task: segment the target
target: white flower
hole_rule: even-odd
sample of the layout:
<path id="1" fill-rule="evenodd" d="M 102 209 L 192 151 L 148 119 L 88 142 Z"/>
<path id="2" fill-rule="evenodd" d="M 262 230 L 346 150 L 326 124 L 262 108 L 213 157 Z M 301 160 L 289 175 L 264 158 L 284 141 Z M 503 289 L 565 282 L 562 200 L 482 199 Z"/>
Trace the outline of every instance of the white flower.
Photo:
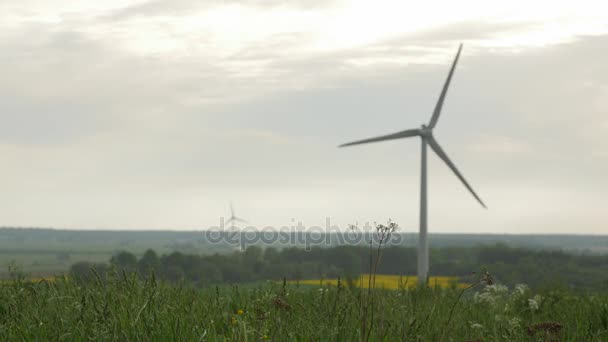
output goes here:
<path id="1" fill-rule="evenodd" d="M 508 321 L 509 326 L 510 330 L 513 330 L 519 327 L 521 322 L 521 321 L 518 317 L 514 317 Z"/>
<path id="2" fill-rule="evenodd" d="M 529 290 L 529 287 L 527 285 L 523 284 L 516 284 L 514 290 L 514 294 L 516 294 L 520 295 L 520 296 L 525 294 L 525 292 Z"/>
<path id="3" fill-rule="evenodd" d="M 506 329 L 508 330 L 509 334 L 513 334 L 515 331 L 519 329 L 521 321 L 522 320 L 517 317 L 513 317 L 507 321 L 507 327 Z"/>
<path id="4" fill-rule="evenodd" d="M 528 304 L 531 310 L 534 311 L 538 310 L 541 302 L 542 301 L 542 297 L 539 295 L 535 295 L 533 298 L 529 299 L 528 300 Z"/>
<path id="5" fill-rule="evenodd" d="M 475 329 L 478 330 L 476 329 L 483 330 L 484 328 L 484 326 L 482 324 L 476 323 L 471 323 L 470 325 L 471 329 Z"/>
<path id="6" fill-rule="evenodd" d="M 484 288 L 481 292 L 475 293 L 474 298 L 474 302 L 482 304 L 487 304 L 491 306 L 495 305 L 498 300 L 508 293 L 508 288 L 503 285 L 489 285 Z"/>
<path id="7" fill-rule="evenodd" d="M 488 292 L 482 292 L 480 293 L 475 293 L 474 297 L 474 301 L 479 304 L 487 304 L 491 306 L 492 306 L 496 303 L 496 299 L 494 295 L 492 293 Z"/>
<path id="8" fill-rule="evenodd" d="M 508 292 L 508 287 L 498 284 L 492 284 L 494 285 L 489 285 L 485 286 L 484 291 L 498 294 L 506 292 Z"/>

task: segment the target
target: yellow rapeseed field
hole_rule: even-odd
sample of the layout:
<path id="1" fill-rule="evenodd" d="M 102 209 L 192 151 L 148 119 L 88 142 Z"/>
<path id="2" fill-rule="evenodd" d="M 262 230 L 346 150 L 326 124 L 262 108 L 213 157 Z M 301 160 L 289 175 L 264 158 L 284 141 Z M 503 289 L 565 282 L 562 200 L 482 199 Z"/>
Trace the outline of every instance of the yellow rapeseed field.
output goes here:
<path id="1" fill-rule="evenodd" d="M 381 289 L 386 289 L 395 290 L 403 288 L 413 288 L 417 286 L 418 282 L 418 278 L 414 276 L 386 275 L 376 275 L 375 287 Z M 453 287 L 462 288 L 469 286 L 469 284 L 463 283 L 459 283 L 457 277 L 447 277 L 438 276 L 429 278 L 429 287 L 449 288 Z M 312 285 L 325 286 L 337 286 L 338 280 L 336 279 L 317 279 L 315 280 L 311 280 L 289 281 L 290 284 Z M 359 278 L 354 280 L 354 285 L 365 288 L 369 287 L 369 274 L 362 274 Z M 342 279 L 342 284 L 346 286 L 346 281 Z"/>
<path id="2" fill-rule="evenodd" d="M 51 282 L 55 282 L 58 278 L 54 276 L 49 276 L 51 277 L 35 277 L 27 278 L 23 279 L 23 281 L 31 283 L 37 283 L 43 281 Z M 10 284 L 14 282 L 14 280 L 8 279 L 0 279 L 0 283 L 5 284 Z"/>

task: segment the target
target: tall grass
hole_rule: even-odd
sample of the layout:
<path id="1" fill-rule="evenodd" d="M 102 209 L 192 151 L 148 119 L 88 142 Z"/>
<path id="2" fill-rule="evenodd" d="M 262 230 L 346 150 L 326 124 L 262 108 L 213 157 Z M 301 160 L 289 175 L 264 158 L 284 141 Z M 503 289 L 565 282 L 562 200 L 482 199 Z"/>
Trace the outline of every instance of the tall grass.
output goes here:
<path id="1" fill-rule="evenodd" d="M 270 283 L 247 287 L 229 286 L 200 289 L 184 284 L 173 285 L 158 282 L 153 276 L 144 281 L 133 275 L 115 274 L 86 283 L 79 283 L 66 278 L 58 278 L 51 282 L 44 281 L 30 282 L 20 278 L 0 284 L 0 341 L 39 340 L 148 340 L 207 341 L 320 340 L 373 340 L 437 341 L 442 338 L 447 341 L 481 340 L 486 341 L 541 341 L 550 339 L 566 341 L 608 341 L 608 294 L 575 294 L 569 291 L 557 290 L 535 293 L 522 286 L 509 290 L 497 285 L 487 286 L 477 293 L 467 293 L 459 299 L 462 290 L 433 288 L 390 290 L 374 289 L 373 324 L 364 337 L 360 328 L 361 295 L 369 290 L 343 286 L 317 287 Z M 552 327 L 556 332 L 543 331 Z"/>

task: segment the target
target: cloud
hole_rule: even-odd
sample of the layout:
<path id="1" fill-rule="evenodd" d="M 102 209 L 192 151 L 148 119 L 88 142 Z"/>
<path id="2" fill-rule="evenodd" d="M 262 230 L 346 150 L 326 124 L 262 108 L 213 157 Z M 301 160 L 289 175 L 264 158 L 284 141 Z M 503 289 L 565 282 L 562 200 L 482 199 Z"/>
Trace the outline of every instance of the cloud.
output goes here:
<path id="1" fill-rule="evenodd" d="M 109 13 L 104 14 L 100 19 L 112 21 L 121 21 L 137 17 L 159 17 L 188 15 L 194 13 L 221 7 L 234 6 L 248 7 L 263 10 L 278 8 L 289 8 L 301 10 L 316 10 L 331 7 L 339 2 L 338 0 L 328 0 L 324 1 L 312 0 L 295 0 L 291 1 L 273 0 L 238 0 L 208 1 L 178 0 L 169 1 L 165 0 L 150 0 L 137 3 L 121 8 L 115 10 Z"/>
<path id="2" fill-rule="evenodd" d="M 192 2 L 134 2 L 129 13 L 121 2 L 96 10 L 77 9 L 71 15 L 61 6 L 56 19 L 5 22 L 0 38 L 0 147 L 3 163 L 0 186 L 4 189 L 4 224 L 80 227 L 194 227 L 213 223 L 231 198 L 258 223 L 277 224 L 294 217 L 310 222 L 329 215 L 347 222 L 393 217 L 409 228 L 417 226 L 419 143 L 414 139 L 344 150 L 335 147 L 346 141 L 418 126 L 428 121 L 458 42 L 466 44 L 435 136 L 492 209 L 483 214 L 450 171 L 434 156 L 429 160 L 433 213 L 433 231 L 509 231 L 508 224 L 517 224 L 520 232 L 567 231 L 565 214 L 551 217 L 552 213 L 574 206 L 568 225 L 585 214 L 598 218 L 606 204 L 600 192 L 605 186 L 606 150 L 603 100 L 606 96 L 608 74 L 601 50 L 607 43 L 608 37 L 577 36 L 579 31 L 569 32 L 576 40 L 535 48 L 512 48 L 506 35 L 543 29 L 536 19 L 497 23 L 476 18 L 433 28 L 334 46 L 309 27 L 326 21 L 304 20 L 288 30 L 291 19 L 322 15 L 322 11 L 269 3 L 247 3 L 244 20 L 269 19 L 265 6 L 286 15 L 285 23 L 241 41 L 213 26 L 187 26 L 199 19 L 190 6 L 217 6 Z M 601 222 L 586 222 L 578 231 L 601 232 Z M 202 15 L 226 7 L 200 8 Z M 245 34 L 249 26 L 244 25 L 236 32 Z"/>

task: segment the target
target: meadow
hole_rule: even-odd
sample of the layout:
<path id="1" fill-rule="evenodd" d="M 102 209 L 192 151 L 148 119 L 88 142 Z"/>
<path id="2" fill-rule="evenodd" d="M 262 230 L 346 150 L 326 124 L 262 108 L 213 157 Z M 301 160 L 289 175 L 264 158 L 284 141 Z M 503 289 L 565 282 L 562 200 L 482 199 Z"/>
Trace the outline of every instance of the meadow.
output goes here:
<path id="1" fill-rule="evenodd" d="M 112 273 L 103 278 L 94 276 L 92 281 L 83 283 L 64 277 L 33 282 L 17 276 L 12 281 L 0 283 L 0 341 L 24 340 L 122 340 L 145 341 L 153 340 L 200 341 L 288 341 L 340 341 L 344 340 L 381 341 L 403 340 L 410 341 L 608 341 L 608 295 L 583 293 L 555 289 L 536 292 L 523 285 L 512 287 L 479 282 L 477 287 L 470 289 L 431 287 L 402 288 L 397 290 L 363 289 L 343 283 L 319 286 L 290 284 L 285 282 L 266 282 L 245 286 L 229 285 L 200 288 L 184 283 L 172 284 L 156 280 L 153 275 L 143 280 L 135 275 Z"/>
<path id="2" fill-rule="evenodd" d="M 498 245 L 482 247 L 434 249 L 431 254 L 433 270 L 446 276 L 430 278 L 428 286 L 419 286 L 417 277 L 398 274 L 415 272 L 415 249 L 393 246 L 375 250 L 361 246 L 304 249 L 248 247 L 245 251 L 210 255 L 172 253 L 158 255 L 152 250 L 146 250 L 140 257 L 125 251 L 114 254 L 107 264 L 75 263 L 69 273 L 57 273 L 51 278 L 44 278 L 34 272 L 23 273 L 15 262 L 0 282 L 0 341 L 50 340 L 55 341 L 109 340 L 164 341 L 277 341 L 294 340 L 344 341 L 608 341 L 608 286 L 606 256 L 569 254 L 557 251 L 529 250 Z M 472 275 L 471 270 L 486 267 L 496 272 L 496 278 L 483 271 Z"/>

